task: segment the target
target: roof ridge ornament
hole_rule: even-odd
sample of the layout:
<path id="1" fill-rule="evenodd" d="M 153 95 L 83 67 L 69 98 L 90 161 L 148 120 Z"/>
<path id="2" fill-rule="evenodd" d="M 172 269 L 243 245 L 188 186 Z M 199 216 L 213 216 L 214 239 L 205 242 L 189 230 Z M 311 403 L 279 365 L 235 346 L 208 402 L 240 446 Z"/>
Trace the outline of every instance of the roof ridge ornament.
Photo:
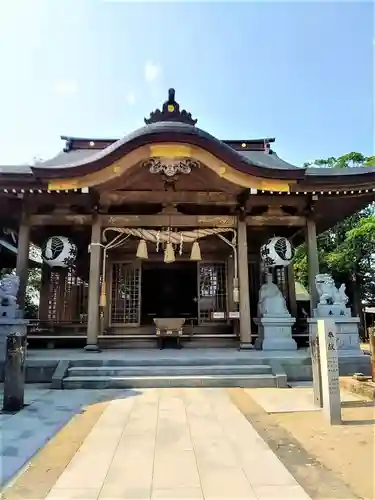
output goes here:
<path id="1" fill-rule="evenodd" d="M 180 111 L 180 107 L 179 103 L 175 101 L 175 89 L 170 88 L 168 92 L 168 100 L 164 102 L 161 112 L 159 108 L 150 113 L 150 117 L 147 119 L 146 117 L 144 120 L 147 125 L 154 123 L 166 121 L 171 121 L 185 123 L 193 126 L 197 123 L 197 119 L 193 119 L 191 114 L 185 110 Z"/>

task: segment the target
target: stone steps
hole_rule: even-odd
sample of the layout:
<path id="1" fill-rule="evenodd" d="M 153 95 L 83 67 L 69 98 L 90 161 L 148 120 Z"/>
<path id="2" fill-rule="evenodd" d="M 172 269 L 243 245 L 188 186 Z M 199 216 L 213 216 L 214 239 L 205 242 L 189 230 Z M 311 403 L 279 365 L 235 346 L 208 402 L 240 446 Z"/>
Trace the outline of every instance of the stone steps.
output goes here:
<path id="1" fill-rule="evenodd" d="M 248 367 L 251 366 L 269 366 L 261 359 L 257 359 L 246 355 L 236 356 L 231 355 L 229 356 L 205 356 L 196 351 L 187 355 L 186 350 L 180 351 L 172 351 L 168 356 L 167 352 L 157 351 L 155 356 L 149 354 L 142 356 L 135 356 L 124 358 L 101 358 L 99 353 L 99 359 L 89 359 L 83 356 L 78 359 L 72 359 L 70 362 L 70 368 L 83 367 L 141 367 L 145 370 L 151 367 L 165 366 L 230 366 L 234 367 L 239 365 Z"/>
<path id="2" fill-rule="evenodd" d="M 276 377 L 269 372 L 264 374 L 253 374 L 247 375 L 243 374 L 229 375 L 209 375 L 151 376 L 70 376 L 63 379 L 62 389 L 106 389 L 153 388 L 184 387 L 242 387 L 253 388 L 276 387 Z"/>
<path id="3" fill-rule="evenodd" d="M 197 377 L 206 375 L 210 376 L 217 375 L 241 375 L 272 374 L 271 367 L 263 364 L 225 365 L 206 365 L 173 365 L 133 366 L 122 365 L 118 366 L 77 366 L 69 368 L 68 373 L 68 377 L 131 377 L 146 376 L 151 377 L 168 376 L 172 377 L 185 376 L 195 376 Z"/>
<path id="4" fill-rule="evenodd" d="M 286 385 L 286 374 L 272 363 L 255 357 L 243 352 L 227 352 L 218 350 L 214 353 L 182 350 L 145 351 L 125 357 L 110 357 L 86 358 L 81 356 L 77 359 L 69 361 L 60 371 L 59 380 L 59 387 L 65 389 L 83 388 L 88 389 L 116 388 L 211 387 L 277 387 Z"/>

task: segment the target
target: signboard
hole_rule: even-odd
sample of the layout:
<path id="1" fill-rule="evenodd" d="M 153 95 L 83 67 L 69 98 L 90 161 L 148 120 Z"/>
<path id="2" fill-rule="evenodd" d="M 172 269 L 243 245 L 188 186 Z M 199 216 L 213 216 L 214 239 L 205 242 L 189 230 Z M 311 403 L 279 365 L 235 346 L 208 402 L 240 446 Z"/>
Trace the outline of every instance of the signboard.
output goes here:
<path id="1" fill-rule="evenodd" d="M 212 318 L 215 319 L 220 320 L 225 319 L 225 313 L 223 312 L 213 312 L 212 314 Z"/>
<path id="2" fill-rule="evenodd" d="M 240 312 L 238 311 L 230 311 L 229 314 L 229 318 L 232 319 L 239 319 L 240 317 Z"/>

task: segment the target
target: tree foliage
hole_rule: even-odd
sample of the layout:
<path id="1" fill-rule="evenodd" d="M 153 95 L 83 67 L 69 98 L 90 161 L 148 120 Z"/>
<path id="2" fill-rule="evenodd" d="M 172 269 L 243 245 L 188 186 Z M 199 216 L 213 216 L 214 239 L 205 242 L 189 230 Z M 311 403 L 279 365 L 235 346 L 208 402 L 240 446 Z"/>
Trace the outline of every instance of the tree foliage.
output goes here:
<path id="1" fill-rule="evenodd" d="M 320 271 L 330 273 L 336 281 L 346 283 L 348 287 L 348 293 L 355 310 L 359 315 L 362 301 L 375 304 L 375 209 L 374 203 L 365 209 L 347 218 L 331 229 L 317 236 L 320 267 Z M 321 159 L 305 166 L 348 168 L 356 168 L 366 166 L 375 166 L 375 156 L 367 157 L 359 153 L 350 153 L 337 158 Z M 306 245 L 301 245 L 296 251 L 294 267 L 296 278 L 304 284 L 308 283 L 308 267 L 306 249 Z"/>
<path id="2" fill-rule="evenodd" d="M 303 167 L 343 168 L 353 168 L 367 166 L 375 166 L 375 156 L 371 156 L 367 157 L 360 153 L 356 152 L 352 152 L 338 157 L 330 157 L 326 159 L 317 159 L 312 162 L 308 162 L 304 163 Z"/>

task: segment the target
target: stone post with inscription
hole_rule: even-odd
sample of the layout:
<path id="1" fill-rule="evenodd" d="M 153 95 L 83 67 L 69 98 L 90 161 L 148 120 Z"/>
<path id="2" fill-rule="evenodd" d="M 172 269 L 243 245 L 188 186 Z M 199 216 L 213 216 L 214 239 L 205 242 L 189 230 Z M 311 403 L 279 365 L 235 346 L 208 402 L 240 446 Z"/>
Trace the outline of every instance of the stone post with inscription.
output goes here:
<path id="1" fill-rule="evenodd" d="M 339 374 L 338 353 L 335 321 L 330 319 L 318 319 L 317 322 L 318 329 L 319 349 L 321 372 L 322 395 L 323 401 L 323 411 L 326 415 L 331 425 L 338 425 L 342 423 L 341 412 L 340 386 L 339 383 Z"/>
<path id="2" fill-rule="evenodd" d="M 15 275 L 7 274 L 0 281 L 0 366 L 4 363 L 4 379 L 3 410 L 13 412 L 22 409 L 24 402 L 25 368 L 25 364 L 27 340 L 27 327 L 28 321 L 22 318 L 23 312 L 19 307 L 17 300 L 20 283 L 20 278 Z"/>
<path id="3" fill-rule="evenodd" d="M 8 335 L 7 339 L 6 358 L 4 372 L 3 412 L 16 412 L 21 410 L 24 406 L 25 372 L 26 348 L 27 341 L 24 333 L 15 332 Z"/>

